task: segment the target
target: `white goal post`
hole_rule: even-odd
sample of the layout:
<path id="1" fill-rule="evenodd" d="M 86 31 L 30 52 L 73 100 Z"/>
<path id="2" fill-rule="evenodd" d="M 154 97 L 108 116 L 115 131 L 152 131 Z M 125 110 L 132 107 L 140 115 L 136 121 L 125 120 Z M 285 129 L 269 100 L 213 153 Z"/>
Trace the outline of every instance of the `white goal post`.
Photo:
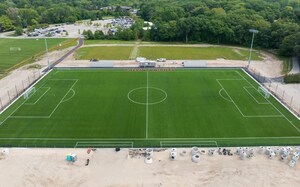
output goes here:
<path id="1" fill-rule="evenodd" d="M 29 88 L 29 89 L 25 91 L 23 95 L 24 99 L 27 99 L 36 92 L 36 91 L 35 87 L 33 87 Z"/>
<path id="2" fill-rule="evenodd" d="M 258 87 L 258 92 L 261 93 L 267 100 L 270 96 L 270 95 L 269 91 L 265 88 L 261 86 Z"/>

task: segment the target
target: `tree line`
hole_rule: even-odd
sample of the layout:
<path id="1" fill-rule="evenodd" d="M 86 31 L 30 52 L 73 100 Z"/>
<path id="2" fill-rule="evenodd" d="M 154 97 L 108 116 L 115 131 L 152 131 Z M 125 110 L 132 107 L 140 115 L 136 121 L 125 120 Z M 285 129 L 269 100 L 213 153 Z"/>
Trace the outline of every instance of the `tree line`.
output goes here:
<path id="1" fill-rule="evenodd" d="M 153 22 L 155 25 L 151 30 L 148 39 L 156 41 L 173 41 L 200 42 L 249 46 L 252 35 L 248 29 L 255 29 L 260 31 L 255 37 L 255 46 L 259 46 L 263 48 L 272 49 L 280 49 L 279 52 L 283 55 L 288 56 L 300 54 L 300 28 L 299 24 L 300 18 L 300 0 L 216 0 L 188 1 L 190 2 L 182 1 L 169 1 L 167 0 L 158 2 L 154 0 L 150 1 L 144 2 L 140 5 L 139 15 L 145 20 Z"/>
<path id="2" fill-rule="evenodd" d="M 268 49 L 279 49 L 280 54 L 287 56 L 300 55 L 300 0 L 194 0 L 86 0 L 0 0 L 0 31 L 12 30 L 16 28 L 25 28 L 36 25 L 43 24 L 74 22 L 78 20 L 88 19 L 95 20 L 107 15 L 116 16 L 132 16 L 128 12 L 118 8 L 113 10 L 103 9 L 103 7 L 124 5 L 139 9 L 135 24 L 132 29 L 120 30 L 119 34 L 113 35 L 105 36 L 98 32 L 93 34 L 91 38 L 122 39 L 138 39 L 154 41 L 163 41 L 200 42 L 222 44 L 249 46 L 252 36 L 248 29 L 255 29 L 260 31 L 255 37 L 254 45 Z M 150 30 L 142 30 L 144 20 L 153 22 L 154 24 Z"/>

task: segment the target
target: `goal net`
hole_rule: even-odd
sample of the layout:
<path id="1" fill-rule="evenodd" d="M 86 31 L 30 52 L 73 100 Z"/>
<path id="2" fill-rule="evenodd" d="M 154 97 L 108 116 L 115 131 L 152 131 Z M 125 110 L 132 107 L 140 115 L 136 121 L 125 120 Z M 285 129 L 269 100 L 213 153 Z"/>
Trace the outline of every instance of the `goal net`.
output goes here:
<path id="1" fill-rule="evenodd" d="M 258 87 L 258 92 L 261 93 L 267 100 L 270 96 L 270 95 L 269 91 L 265 88 L 261 86 Z"/>
<path id="2" fill-rule="evenodd" d="M 19 47 L 10 47 L 10 50 L 11 52 L 16 51 L 21 51 L 21 48 Z"/>
<path id="3" fill-rule="evenodd" d="M 23 95 L 24 99 L 27 99 L 31 97 L 29 96 L 32 96 L 36 91 L 35 87 L 33 87 L 29 88 L 29 89 L 25 91 Z"/>

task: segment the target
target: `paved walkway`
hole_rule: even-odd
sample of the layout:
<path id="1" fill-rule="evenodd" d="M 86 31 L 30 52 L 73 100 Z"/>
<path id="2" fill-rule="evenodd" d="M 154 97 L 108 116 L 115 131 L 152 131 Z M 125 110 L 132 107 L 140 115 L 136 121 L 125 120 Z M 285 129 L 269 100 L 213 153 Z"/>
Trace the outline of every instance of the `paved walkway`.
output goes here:
<path id="1" fill-rule="evenodd" d="M 289 74 L 293 74 L 300 73 L 300 69 L 297 57 L 293 57 L 292 59 L 293 63 L 293 67 Z"/>

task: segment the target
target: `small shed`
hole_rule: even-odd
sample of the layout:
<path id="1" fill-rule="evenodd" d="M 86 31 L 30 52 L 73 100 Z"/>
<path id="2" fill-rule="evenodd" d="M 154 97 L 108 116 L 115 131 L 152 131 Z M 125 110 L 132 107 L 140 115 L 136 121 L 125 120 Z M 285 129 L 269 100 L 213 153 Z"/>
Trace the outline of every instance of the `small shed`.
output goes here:
<path id="1" fill-rule="evenodd" d="M 190 60 L 188 61 L 183 61 L 182 63 L 185 68 L 192 68 L 203 67 L 207 67 L 207 62 L 202 60 Z"/>
<path id="2" fill-rule="evenodd" d="M 114 67 L 114 61 L 98 61 L 94 62 L 91 62 L 91 63 L 90 67 L 95 68 L 110 68 Z"/>

